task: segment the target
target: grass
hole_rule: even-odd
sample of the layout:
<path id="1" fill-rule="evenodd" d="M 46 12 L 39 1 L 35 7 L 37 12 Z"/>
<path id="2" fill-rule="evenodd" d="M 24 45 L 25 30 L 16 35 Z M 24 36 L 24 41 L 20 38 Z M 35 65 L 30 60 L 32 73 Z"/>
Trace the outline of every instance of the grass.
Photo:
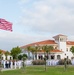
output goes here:
<path id="1" fill-rule="evenodd" d="M 29 66 L 28 68 L 27 66 L 25 70 L 25 68 L 23 69 L 24 68 L 21 69 L 13 70 L 0 72 L 0 75 L 74 75 L 74 66 L 68 66 L 66 71 L 64 70 L 64 66 L 48 66 L 46 71 L 44 70 L 44 66 Z"/>

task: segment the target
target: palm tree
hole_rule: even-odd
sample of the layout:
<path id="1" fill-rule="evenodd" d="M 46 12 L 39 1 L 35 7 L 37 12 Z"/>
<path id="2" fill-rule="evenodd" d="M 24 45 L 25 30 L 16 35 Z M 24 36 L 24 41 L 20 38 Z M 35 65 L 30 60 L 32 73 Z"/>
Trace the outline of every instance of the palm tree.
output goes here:
<path id="1" fill-rule="evenodd" d="M 31 47 L 31 51 L 33 56 L 33 60 L 34 60 L 35 48 L 33 47 Z"/>
<path id="2" fill-rule="evenodd" d="M 32 52 L 33 58 L 34 61 L 34 56 L 35 54 L 35 59 L 37 59 L 37 53 L 39 49 L 39 46 L 33 46 L 35 47 L 31 46 L 28 46 L 27 48 L 28 52 L 28 56 L 30 56 L 30 52 Z"/>
<path id="3" fill-rule="evenodd" d="M 35 57 L 37 61 L 37 53 L 40 49 L 40 46 L 36 46 L 34 47 L 35 51 Z"/>
<path id="4" fill-rule="evenodd" d="M 33 58 L 34 61 L 34 54 L 35 50 L 32 46 L 28 46 L 27 48 L 28 54 L 28 60 L 30 56 L 30 52 L 32 52 Z"/>
<path id="5" fill-rule="evenodd" d="M 51 50 L 53 50 L 53 46 L 49 46 L 45 45 L 46 46 L 42 46 L 42 50 L 44 50 L 44 52 L 45 58 L 44 56 L 45 64 L 45 72 L 46 70 L 46 60 L 49 59 L 49 55 Z M 47 58 L 46 55 L 45 54 L 47 54 Z"/>
<path id="6" fill-rule="evenodd" d="M 30 58 L 31 46 L 29 46 L 27 47 L 28 53 L 28 59 L 30 59 Z"/>
<path id="7" fill-rule="evenodd" d="M 50 51 L 54 49 L 53 46 L 48 46 L 46 45 L 41 48 L 44 50 L 44 55 L 46 52 L 47 56 L 47 59 L 49 59 L 49 57 Z"/>

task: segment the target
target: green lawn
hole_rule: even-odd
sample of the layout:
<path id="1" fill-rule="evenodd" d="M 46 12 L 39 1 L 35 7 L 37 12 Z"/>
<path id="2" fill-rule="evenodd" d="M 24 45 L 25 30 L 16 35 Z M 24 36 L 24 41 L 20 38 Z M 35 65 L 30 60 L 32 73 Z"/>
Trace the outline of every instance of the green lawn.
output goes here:
<path id="1" fill-rule="evenodd" d="M 64 66 L 56 66 L 52 67 L 54 66 L 50 67 L 51 66 L 47 67 L 47 71 L 44 71 L 44 66 L 29 66 L 31 67 L 26 67 L 26 69 L 23 69 L 13 70 L 0 72 L 0 75 L 74 75 L 74 66 L 68 66 L 66 71 L 64 71 Z"/>

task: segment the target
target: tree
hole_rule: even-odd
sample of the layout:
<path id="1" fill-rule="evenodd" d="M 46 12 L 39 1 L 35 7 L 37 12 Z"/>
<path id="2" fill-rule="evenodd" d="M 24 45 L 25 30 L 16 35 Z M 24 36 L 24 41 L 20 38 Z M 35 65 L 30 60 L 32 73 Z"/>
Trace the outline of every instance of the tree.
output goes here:
<path id="1" fill-rule="evenodd" d="M 34 48 L 35 54 L 35 58 L 37 61 L 37 53 L 40 49 L 40 46 L 36 46 Z"/>
<path id="2" fill-rule="evenodd" d="M 27 58 L 28 57 L 27 54 L 23 54 L 22 56 Z"/>
<path id="3" fill-rule="evenodd" d="M 9 51 L 6 51 L 5 53 L 6 59 L 7 61 L 7 56 L 10 55 Z"/>
<path id="4" fill-rule="evenodd" d="M 31 53 L 32 52 L 33 57 L 33 61 L 34 59 L 35 47 L 29 46 L 28 49 Z"/>
<path id="5" fill-rule="evenodd" d="M 31 51 L 33 56 L 33 61 L 34 59 L 35 48 L 33 47 L 31 47 Z"/>
<path id="6" fill-rule="evenodd" d="M 0 50 L 0 73 L 2 69 L 2 64 L 1 62 L 2 58 L 1 60 L 2 56 L 2 50 Z"/>
<path id="7" fill-rule="evenodd" d="M 24 58 L 22 57 L 26 57 L 27 59 L 27 54 L 20 54 L 19 56 L 18 54 L 18 59 L 21 60 Z"/>
<path id="8" fill-rule="evenodd" d="M 1 49 L 0 52 L 0 58 L 1 60 L 2 53 Z"/>
<path id="9" fill-rule="evenodd" d="M 47 54 L 47 59 L 49 59 L 49 57 L 50 51 L 54 49 L 53 46 L 48 46 L 46 45 L 41 48 L 43 49 L 45 53 L 43 54 Z"/>
<path id="10" fill-rule="evenodd" d="M 45 45 L 46 46 L 42 46 L 42 50 L 44 50 L 44 52 L 45 58 L 44 56 L 45 64 L 45 72 L 46 70 L 46 60 L 49 59 L 49 55 L 51 50 L 53 50 L 53 46 L 49 46 Z M 47 58 L 46 55 L 45 54 L 47 54 Z"/>
<path id="11" fill-rule="evenodd" d="M 24 63 L 27 58 L 27 55 L 25 54 L 22 55 L 23 63 L 23 67 L 27 67 L 26 66 Z"/>
<path id="12" fill-rule="evenodd" d="M 30 58 L 31 46 L 29 46 L 27 47 L 28 55 L 28 59 L 30 59 Z"/>
<path id="13" fill-rule="evenodd" d="M 64 63 L 65 71 L 67 68 L 67 64 L 68 60 L 69 59 L 65 58 Z M 70 49 L 70 50 L 73 54 L 74 56 L 74 47 L 73 45 Z"/>
<path id="14" fill-rule="evenodd" d="M 19 54 L 21 53 L 21 49 L 17 46 L 18 47 L 12 48 L 11 53 L 11 54 L 13 57 L 13 59 L 17 59 Z"/>
<path id="15" fill-rule="evenodd" d="M 22 60 L 23 56 L 22 55 L 18 55 L 18 60 Z"/>
<path id="16" fill-rule="evenodd" d="M 73 54 L 74 56 L 74 47 L 73 45 L 70 49 L 70 50 Z"/>
<path id="17" fill-rule="evenodd" d="M 64 69 L 66 72 L 67 66 L 67 58 L 65 58 L 64 61 Z"/>

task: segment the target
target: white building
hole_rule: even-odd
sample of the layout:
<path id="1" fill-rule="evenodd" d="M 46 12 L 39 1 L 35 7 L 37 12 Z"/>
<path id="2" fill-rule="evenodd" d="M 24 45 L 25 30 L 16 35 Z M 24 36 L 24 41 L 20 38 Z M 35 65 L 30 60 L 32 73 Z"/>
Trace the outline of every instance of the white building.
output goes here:
<path id="1" fill-rule="evenodd" d="M 27 54 L 26 49 L 29 45 L 30 46 L 36 46 L 34 45 L 43 46 L 45 45 L 52 46 L 54 47 L 54 50 L 51 51 L 49 55 L 50 59 L 56 59 L 54 60 L 58 59 L 62 59 L 66 58 L 71 59 L 73 56 L 72 52 L 70 50 L 71 47 L 74 46 L 74 41 L 68 41 L 67 38 L 67 36 L 65 35 L 58 34 L 60 35 L 57 35 L 53 37 L 55 39 L 53 40 L 47 40 L 33 43 L 26 45 L 21 47 L 22 51 L 26 52 Z M 45 51 L 41 50 L 37 52 L 37 59 L 44 58 L 44 52 Z M 34 54 L 34 58 L 35 60 L 35 56 Z M 25 49 L 25 50 L 24 51 L 24 49 Z"/>
<path id="2" fill-rule="evenodd" d="M 7 57 L 6 58 L 5 53 L 7 51 L 1 50 L 0 49 L 1 53 L 0 55 L 2 60 L 10 60 L 14 58 L 10 55 L 11 54 L 7 55 Z"/>
<path id="3" fill-rule="evenodd" d="M 11 55 L 8 55 L 7 58 L 7 60 L 9 60 L 13 59 Z M 2 60 L 6 60 L 6 58 L 5 54 L 2 54 Z"/>

